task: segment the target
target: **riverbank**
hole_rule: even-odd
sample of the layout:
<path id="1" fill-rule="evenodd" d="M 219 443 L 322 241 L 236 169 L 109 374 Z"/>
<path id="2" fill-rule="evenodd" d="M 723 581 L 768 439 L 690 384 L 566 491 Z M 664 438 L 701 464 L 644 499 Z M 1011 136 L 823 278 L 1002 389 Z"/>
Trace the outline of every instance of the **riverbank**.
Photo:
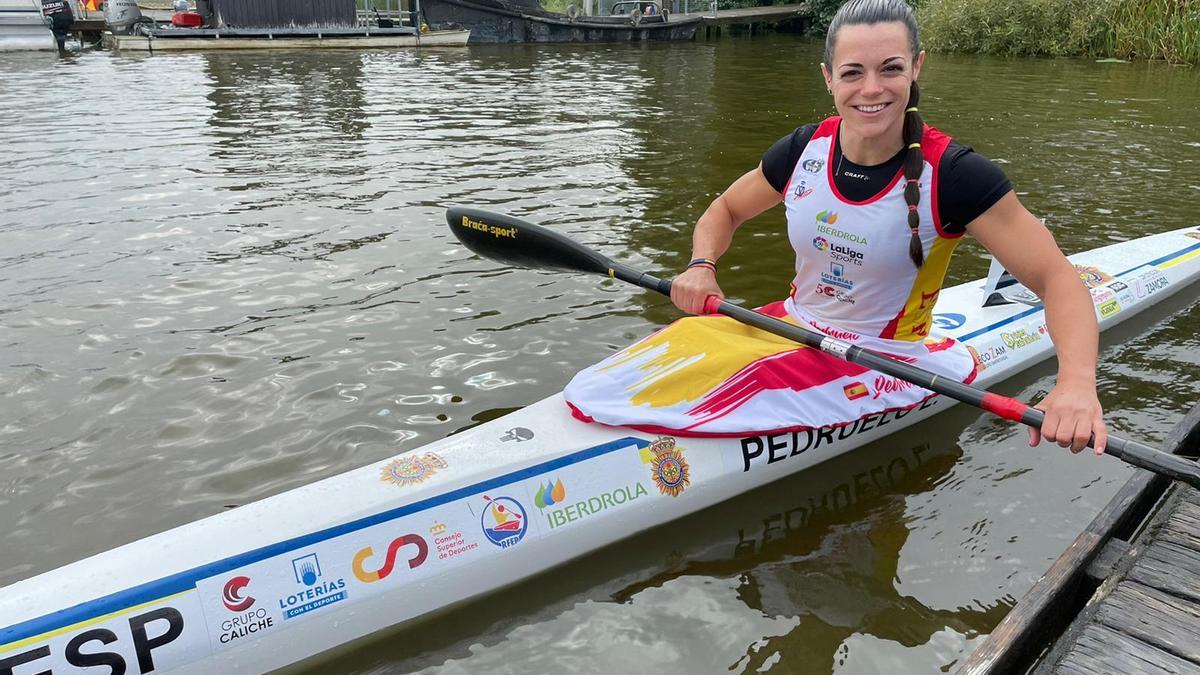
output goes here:
<path id="1" fill-rule="evenodd" d="M 1161 60 L 1182 64 L 1200 64 L 1200 4 L 1187 0 L 923 0 L 916 3 L 925 47 L 931 51 L 997 54 L 1005 56 L 1056 56 Z"/>

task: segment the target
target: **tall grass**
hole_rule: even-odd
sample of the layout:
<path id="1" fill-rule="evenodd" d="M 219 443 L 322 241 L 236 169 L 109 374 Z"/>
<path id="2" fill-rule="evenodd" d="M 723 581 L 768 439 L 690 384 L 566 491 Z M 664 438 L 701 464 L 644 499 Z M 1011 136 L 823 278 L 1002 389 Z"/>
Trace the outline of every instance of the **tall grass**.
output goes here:
<path id="1" fill-rule="evenodd" d="M 1160 59 L 1181 63 L 1200 63 L 1200 0 L 924 0 L 918 10 L 925 44 L 932 50 L 1043 56 L 1101 56 L 1106 57 Z"/>
<path id="2" fill-rule="evenodd" d="M 1105 48 L 1110 54 L 1125 57 L 1134 56 L 1183 63 L 1200 64 L 1200 0 L 1122 0 L 1116 3 L 1110 16 L 1111 28 L 1105 40 Z"/>

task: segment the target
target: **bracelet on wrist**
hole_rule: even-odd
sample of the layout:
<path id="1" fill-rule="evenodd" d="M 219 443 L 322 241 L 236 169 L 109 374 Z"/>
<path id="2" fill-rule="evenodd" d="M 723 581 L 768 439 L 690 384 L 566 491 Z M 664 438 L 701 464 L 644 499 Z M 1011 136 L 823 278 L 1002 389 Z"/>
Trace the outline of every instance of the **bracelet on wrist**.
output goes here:
<path id="1" fill-rule="evenodd" d="M 687 268 L 688 269 L 695 267 L 706 267 L 716 273 L 717 269 L 716 260 L 705 258 L 695 258 L 688 263 Z"/>

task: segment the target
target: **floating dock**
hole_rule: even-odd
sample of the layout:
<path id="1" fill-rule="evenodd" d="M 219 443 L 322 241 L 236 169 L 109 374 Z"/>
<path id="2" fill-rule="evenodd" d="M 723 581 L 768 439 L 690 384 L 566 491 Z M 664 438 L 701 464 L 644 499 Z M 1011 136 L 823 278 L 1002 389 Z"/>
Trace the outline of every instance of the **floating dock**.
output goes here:
<path id="1" fill-rule="evenodd" d="M 367 31 L 359 29 L 313 31 L 302 34 L 295 32 L 256 30 L 191 29 L 186 36 L 161 37 L 157 36 L 104 34 L 104 46 L 121 51 L 146 51 L 150 52 L 192 50 L 236 49 L 311 49 L 334 48 L 377 48 L 459 46 L 467 44 L 470 32 L 465 30 L 431 31 L 419 34 L 410 29 L 375 29 Z"/>
<path id="2" fill-rule="evenodd" d="M 1101 673 L 1200 673 L 1200 492 L 1143 470 L 1129 480 L 957 671 L 961 675 L 1020 673 L 1077 675 Z M 1162 446 L 1163 450 L 1193 458 L 1200 452 L 1200 404 L 1177 425 Z"/>

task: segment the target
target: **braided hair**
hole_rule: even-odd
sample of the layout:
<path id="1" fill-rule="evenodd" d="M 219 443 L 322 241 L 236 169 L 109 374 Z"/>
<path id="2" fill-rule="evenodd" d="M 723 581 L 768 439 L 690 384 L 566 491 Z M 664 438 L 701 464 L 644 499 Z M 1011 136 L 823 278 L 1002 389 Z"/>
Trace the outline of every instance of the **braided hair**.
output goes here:
<path id="1" fill-rule="evenodd" d="M 918 208 L 920 198 L 919 179 L 923 170 L 924 158 L 920 143 L 923 136 L 924 124 L 918 112 L 919 89 L 915 79 L 911 84 L 903 126 L 903 144 L 906 151 L 903 163 L 903 170 L 905 182 L 904 195 L 908 209 L 907 222 L 911 234 L 909 250 L 910 258 L 919 269 L 924 263 L 923 245 L 918 232 L 920 220 Z M 825 64 L 832 64 L 832 57 L 838 31 L 844 26 L 896 22 L 904 23 L 909 35 L 909 42 L 914 62 L 921 51 L 916 18 L 910 6 L 903 0 L 848 0 L 836 13 L 828 29 L 825 43 L 824 60 Z"/>

